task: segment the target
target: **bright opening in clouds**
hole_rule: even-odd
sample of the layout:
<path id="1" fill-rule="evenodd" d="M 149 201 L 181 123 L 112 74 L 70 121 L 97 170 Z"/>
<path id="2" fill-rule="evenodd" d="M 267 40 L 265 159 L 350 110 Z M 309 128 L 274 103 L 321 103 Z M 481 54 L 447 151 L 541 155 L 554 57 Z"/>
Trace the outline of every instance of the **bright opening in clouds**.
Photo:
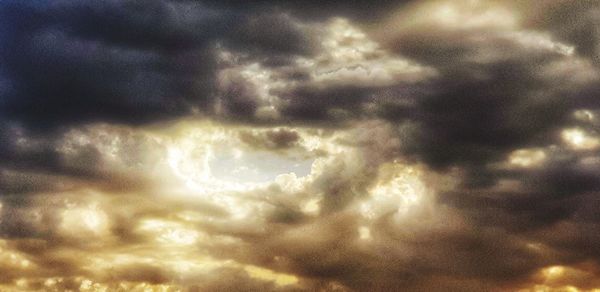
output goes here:
<path id="1" fill-rule="evenodd" d="M 8 0 L 0 2 L 0 291 L 554 291 L 600 291 L 600 3 L 595 1 L 532 0 L 240 1 L 186 0 L 28 1 Z"/>

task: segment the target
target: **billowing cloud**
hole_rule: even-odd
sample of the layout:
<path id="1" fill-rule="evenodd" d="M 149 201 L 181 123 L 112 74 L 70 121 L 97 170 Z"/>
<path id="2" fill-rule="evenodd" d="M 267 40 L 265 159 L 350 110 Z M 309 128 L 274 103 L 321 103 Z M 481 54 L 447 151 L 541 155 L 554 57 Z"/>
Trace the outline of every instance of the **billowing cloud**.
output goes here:
<path id="1" fill-rule="evenodd" d="M 0 184 L 0 290 L 15 291 L 593 291 L 600 288 L 599 204 L 600 180 L 600 113 L 597 26 L 600 7 L 596 2 L 466 0 L 328 2 L 307 1 L 187 1 L 157 0 L 144 2 L 6 1 L 0 4 Z"/>

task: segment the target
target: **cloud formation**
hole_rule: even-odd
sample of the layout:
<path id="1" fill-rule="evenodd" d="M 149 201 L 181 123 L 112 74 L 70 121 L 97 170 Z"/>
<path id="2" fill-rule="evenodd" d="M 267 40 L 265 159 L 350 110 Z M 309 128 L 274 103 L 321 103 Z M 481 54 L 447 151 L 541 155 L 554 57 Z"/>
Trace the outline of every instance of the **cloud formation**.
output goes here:
<path id="1" fill-rule="evenodd" d="M 600 118 L 598 42 L 597 35 L 600 7 L 596 2 L 538 1 L 361 1 L 350 3 L 326 1 L 190 1 L 156 0 L 142 2 L 128 1 L 5 1 L 0 4 L 0 247 L 0 290 L 148 291 L 586 291 L 600 288 L 600 216 Z"/>

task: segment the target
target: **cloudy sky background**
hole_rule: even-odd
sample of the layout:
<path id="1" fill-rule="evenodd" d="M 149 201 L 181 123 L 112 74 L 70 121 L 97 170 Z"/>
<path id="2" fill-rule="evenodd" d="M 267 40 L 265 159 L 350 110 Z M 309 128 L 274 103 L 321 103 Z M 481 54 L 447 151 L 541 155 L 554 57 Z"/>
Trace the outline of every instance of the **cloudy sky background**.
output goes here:
<path id="1" fill-rule="evenodd" d="M 164 0 L 134 1 L 6 1 L 0 2 L 0 291 L 381 291 L 598 291 L 600 284 L 600 1 L 500 1 L 486 0 L 392 1 L 219 1 Z"/>

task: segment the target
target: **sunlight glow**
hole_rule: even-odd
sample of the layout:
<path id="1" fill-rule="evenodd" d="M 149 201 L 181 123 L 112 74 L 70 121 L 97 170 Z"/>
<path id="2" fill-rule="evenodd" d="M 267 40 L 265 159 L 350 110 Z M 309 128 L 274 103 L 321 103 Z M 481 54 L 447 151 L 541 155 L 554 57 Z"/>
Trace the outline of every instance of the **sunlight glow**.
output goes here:
<path id="1" fill-rule="evenodd" d="M 147 219 L 140 222 L 139 230 L 152 234 L 158 237 L 155 239 L 159 242 L 167 244 L 188 245 L 192 245 L 197 242 L 200 236 L 200 233 L 192 229 L 186 228 L 181 224 L 176 222 L 158 219 Z"/>
<path id="2" fill-rule="evenodd" d="M 573 128 L 571 129 L 566 129 L 561 132 L 561 136 L 564 141 L 572 148 L 576 150 L 592 150 L 597 149 L 600 145 L 600 139 L 596 137 L 591 136 L 583 130 L 578 128 Z"/>
<path id="3" fill-rule="evenodd" d="M 224 194 L 245 191 L 265 186 L 273 182 L 278 175 L 283 174 L 287 171 L 301 175 L 307 175 L 312 159 L 300 158 L 298 153 L 281 153 L 261 151 L 254 149 L 250 146 L 243 148 L 233 146 L 240 144 L 239 136 L 243 129 L 226 129 L 208 124 L 180 125 L 185 134 L 170 140 L 163 141 L 168 145 L 167 162 L 172 172 L 185 183 L 188 188 L 208 197 L 215 194 Z"/>
<path id="4" fill-rule="evenodd" d="M 516 166 L 525 168 L 538 166 L 542 164 L 546 158 L 546 154 L 543 150 L 539 149 L 520 149 L 514 151 L 510 153 L 509 158 L 509 163 Z"/>
<path id="5" fill-rule="evenodd" d="M 370 190 L 370 199 L 364 202 L 360 206 L 360 212 L 367 218 L 374 219 L 390 212 L 394 212 L 396 216 L 403 216 L 409 213 L 410 210 L 420 204 L 426 191 L 424 186 L 420 179 L 419 175 L 412 166 L 389 165 L 384 167 L 381 171 L 386 175 L 380 179 L 382 180 Z"/>
<path id="6" fill-rule="evenodd" d="M 34 264 L 23 255 L 17 251 L 10 249 L 7 244 L 6 240 L 0 240 L 0 266 L 9 267 L 16 270 L 20 270 L 30 268 Z"/>
<path id="7" fill-rule="evenodd" d="M 416 11 L 412 11 L 406 15 L 402 15 L 396 18 L 401 23 L 401 27 L 412 27 L 436 25 L 445 30 L 464 30 L 482 28 L 499 28 L 510 29 L 516 27 L 519 22 L 519 18 L 506 7 L 497 3 L 491 3 L 487 1 L 471 0 L 458 0 L 456 1 L 429 1 L 417 7 Z"/>
<path id="8" fill-rule="evenodd" d="M 371 233 L 370 228 L 365 226 L 362 226 L 358 228 L 359 234 L 359 238 L 362 240 L 368 240 L 372 239 L 372 237 Z"/>
<path id="9" fill-rule="evenodd" d="M 596 117 L 592 111 L 588 110 L 578 110 L 574 112 L 573 115 L 577 120 L 585 122 L 591 122 L 595 120 L 597 118 Z"/>
<path id="10" fill-rule="evenodd" d="M 62 211 L 62 219 L 60 227 L 65 235 L 74 236 L 76 237 L 93 235 L 97 236 L 109 233 L 109 219 L 106 213 L 100 209 L 97 203 L 93 203 L 87 206 L 80 207 L 73 204 L 68 204 L 66 209 Z"/>
<path id="11" fill-rule="evenodd" d="M 552 266 L 542 270 L 543 275 L 548 279 L 551 280 L 561 277 L 564 273 L 565 272 L 565 268 L 562 266 Z"/>
<path id="12" fill-rule="evenodd" d="M 325 49 L 323 54 L 318 56 L 313 60 L 306 60 L 302 63 L 309 65 L 312 73 L 312 78 L 315 82 L 335 84 L 339 83 L 391 85 L 399 79 L 409 82 L 419 81 L 435 75 L 435 70 L 412 62 L 406 59 L 394 57 L 384 50 L 365 33 L 345 18 L 335 18 L 326 26 L 327 32 L 322 44 Z"/>
<path id="13" fill-rule="evenodd" d="M 249 275 L 250 277 L 259 279 L 269 281 L 275 282 L 278 286 L 284 286 L 298 283 L 298 278 L 292 275 L 280 273 L 277 273 L 271 270 L 250 265 L 248 265 L 243 268 Z"/>
<path id="14" fill-rule="evenodd" d="M 302 211 L 307 214 L 314 215 L 318 214 L 319 210 L 320 212 L 320 207 L 319 203 L 321 199 L 317 198 L 313 198 L 315 199 L 311 199 L 304 204 L 301 208 Z"/>

